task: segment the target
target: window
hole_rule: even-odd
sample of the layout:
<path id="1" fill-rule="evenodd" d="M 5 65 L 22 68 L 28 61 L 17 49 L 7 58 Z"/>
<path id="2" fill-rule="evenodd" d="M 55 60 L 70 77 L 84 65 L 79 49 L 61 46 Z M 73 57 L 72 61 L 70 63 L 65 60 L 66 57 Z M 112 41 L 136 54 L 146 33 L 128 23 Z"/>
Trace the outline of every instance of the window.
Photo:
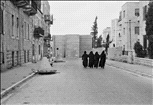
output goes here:
<path id="1" fill-rule="evenodd" d="M 12 15 L 12 36 L 14 36 L 14 15 Z"/>
<path id="2" fill-rule="evenodd" d="M 148 6 L 144 6 L 143 9 L 143 20 L 147 20 L 146 19 L 147 7 Z"/>
<path id="3" fill-rule="evenodd" d="M 26 40 L 26 22 L 24 22 L 24 37 Z"/>
<path id="4" fill-rule="evenodd" d="M 123 12 L 123 18 L 125 18 L 125 9 Z"/>
<path id="5" fill-rule="evenodd" d="M 122 19 L 122 12 L 120 12 L 119 19 L 120 22 Z"/>
<path id="6" fill-rule="evenodd" d="M 18 21 L 16 23 L 17 33 L 17 37 L 19 37 L 19 19 L 18 17 L 16 21 Z"/>
<path id="7" fill-rule="evenodd" d="M 123 33 L 125 36 L 125 28 L 123 28 Z"/>
<path id="8" fill-rule="evenodd" d="M 135 27 L 135 34 L 139 35 L 139 27 Z"/>
<path id="9" fill-rule="evenodd" d="M 3 34 L 3 26 L 4 28 L 3 24 L 4 26 L 3 21 L 3 11 L 0 7 L 0 34 Z"/>
<path id="10" fill-rule="evenodd" d="M 135 16 L 139 16 L 139 8 L 138 8 L 136 9 L 135 10 Z"/>
<path id="11" fill-rule="evenodd" d="M 120 33 L 119 32 L 119 37 L 121 37 Z"/>
<path id="12" fill-rule="evenodd" d="M 41 53 L 41 49 L 39 44 L 39 55 Z"/>
<path id="13" fill-rule="evenodd" d="M 28 32 L 27 30 L 28 34 L 28 41 L 29 39 L 29 23 L 28 26 Z"/>

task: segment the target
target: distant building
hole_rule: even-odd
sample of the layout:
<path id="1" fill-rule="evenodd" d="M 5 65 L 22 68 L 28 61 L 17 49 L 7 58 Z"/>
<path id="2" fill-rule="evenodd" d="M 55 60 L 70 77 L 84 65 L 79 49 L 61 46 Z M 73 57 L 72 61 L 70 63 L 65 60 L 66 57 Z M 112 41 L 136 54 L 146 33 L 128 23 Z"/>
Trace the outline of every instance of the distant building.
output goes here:
<path id="1" fill-rule="evenodd" d="M 121 34 L 121 32 L 118 22 L 119 19 L 113 19 L 111 22 L 111 31 L 110 38 L 113 40 L 111 44 L 110 43 L 110 47 L 118 47 L 122 45 Z"/>
<path id="2" fill-rule="evenodd" d="M 72 34 L 72 35 L 70 34 L 68 35 L 53 35 L 53 55 L 55 56 L 59 56 L 63 58 L 77 58 L 81 57 L 85 50 L 86 51 L 87 51 L 88 54 L 92 49 L 92 36 L 90 35 L 81 35 L 75 34 L 77 35 Z"/>
<path id="3" fill-rule="evenodd" d="M 121 33 L 120 33 L 122 41 L 122 47 L 125 48 L 126 51 L 130 51 L 131 49 L 133 50 L 134 43 L 137 41 L 138 37 L 140 34 L 140 30 L 139 26 L 140 24 L 139 20 L 140 16 L 139 6 L 139 2 L 129 2 L 125 3 L 122 7 L 122 8 L 120 12 L 119 21 L 119 29 L 121 29 Z"/>
<path id="4" fill-rule="evenodd" d="M 106 42 L 107 35 L 112 36 L 110 35 L 111 33 L 111 28 L 110 27 L 106 27 L 103 31 L 102 38 L 103 42 Z M 111 37 L 110 40 L 112 40 Z"/>

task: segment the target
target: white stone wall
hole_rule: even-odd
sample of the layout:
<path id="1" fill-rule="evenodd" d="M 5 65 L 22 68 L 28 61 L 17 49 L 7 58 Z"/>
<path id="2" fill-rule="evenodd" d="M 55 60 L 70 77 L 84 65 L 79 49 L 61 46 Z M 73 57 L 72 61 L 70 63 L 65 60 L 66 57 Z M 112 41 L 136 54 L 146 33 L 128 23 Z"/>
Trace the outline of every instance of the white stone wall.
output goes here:
<path id="1" fill-rule="evenodd" d="M 65 35 L 66 41 L 66 50 L 65 48 L 66 52 L 66 57 L 69 58 L 78 58 L 79 56 L 79 51 L 80 53 L 79 49 L 80 51 L 79 47 L 80 43 L 79 35 Z"/>
<path id="2" fill-rule="evenodd" d="M 89 35 L 77 35 L 71 34 L 73 35 L 69 34 L 71 35 L 53 35 L 53 55 L 56 56 L 57 56 L 57 50 L 55 49 L 59 48 L 59 49 L 58 53 L 60 57 L 74 58 L 78 58 L 81 57 L 84 51 L 87 51 L 88 54 L 92 49 L 92 37 Z"/>
<path id="3" fill-rule="evenodd" d="M 134 63 L 142 65 L 144 65 L 153 67 L 153 60 L 151 59 L 146 58 L 142 58 L 134 57 Z"/>
<path id="4" fill-rule="evenodd" d="M 79 45 L 80 51 L 80 57 L 83 55 L 84 51 L 88 51 L 87 52 L 89 55 L 90 51 L 92 51 L 92 36 L 90 35 L 80 35 L 80 47 Z"/>

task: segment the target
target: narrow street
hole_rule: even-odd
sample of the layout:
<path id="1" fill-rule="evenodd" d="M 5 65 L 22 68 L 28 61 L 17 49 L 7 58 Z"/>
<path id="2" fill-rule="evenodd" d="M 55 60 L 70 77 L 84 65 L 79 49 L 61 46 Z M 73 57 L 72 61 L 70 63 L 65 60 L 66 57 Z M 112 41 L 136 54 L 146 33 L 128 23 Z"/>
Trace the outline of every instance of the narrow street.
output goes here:
<path id="1" fill-rule="evenodd" d="M 3 104 L 58 104 L 110 104 L 138 104 L 136 105 L 145 104 L 151 105 L 153 100 L 152 95 L 152 79 L 136 75 L 110 66 L 106 65 L 105 69 L 98 68 L 98 69 L 83 68 L 81 59 L 70 59 L 65 62 L 59 63 L 55 63 L 53 68 L 55 68 L 58 72 L 57 74 L 47 75 L 37 75 L 22 85 L 21 88 L 17 89 L 14 94 L 2 103 Z"/>

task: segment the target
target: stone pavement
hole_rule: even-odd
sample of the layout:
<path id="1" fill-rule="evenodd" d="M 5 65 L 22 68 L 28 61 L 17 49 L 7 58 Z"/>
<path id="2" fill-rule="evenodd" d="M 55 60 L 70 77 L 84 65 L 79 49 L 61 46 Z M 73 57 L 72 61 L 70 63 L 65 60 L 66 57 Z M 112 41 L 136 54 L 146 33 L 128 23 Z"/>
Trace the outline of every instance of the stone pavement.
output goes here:
<path id="1" fill-rule="evenodd" d="M 148 66 L 140 65 L 136 64 L 132 64 L 121 62 L 111 60 L 107 59 L 106 61 L 106 65 L 112 66 L 117 68 L 124 69 L 124 70 L 132 72 L 140 75 L 153 78 L 153 68 Z"/>

